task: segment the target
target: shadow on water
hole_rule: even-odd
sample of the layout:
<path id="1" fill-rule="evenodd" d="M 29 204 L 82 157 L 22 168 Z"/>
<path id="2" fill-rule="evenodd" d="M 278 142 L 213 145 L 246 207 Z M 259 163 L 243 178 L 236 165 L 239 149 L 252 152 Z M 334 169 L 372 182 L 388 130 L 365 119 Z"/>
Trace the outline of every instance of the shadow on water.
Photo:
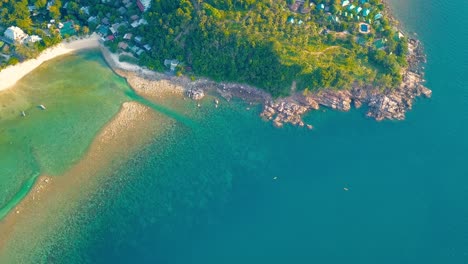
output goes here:
<path id="1" fill-rule="evenodd" d="M 132 100 L 142 104 L 149 107 L 155 111 L 156 111 L 163 114 L 164 115 L 174 119 L 179 122 L 187 126 L 192 128 L 196 126 L 196 123 L 191 119 L 170 109 L 157 104 L 152 102 L 149 100 L 139 95 L 133 90 L 126 90 L 125 93 Z"/>
<path id="2" fill-rule="evenodd" d="M 38 161 L 36 155 L 33 155 L 32 166 L 33 164 L 33 172 L 29 178 L 24 182 L 19 190 L 4 206 L 0 208 L 0 220 L 7 216 L 9 212 L 15 208 L 28 194 L 33 187 L 35 185 L 36 181 L 40 175 L 40 166 Z M 31 149 L 31 153 L 34 153 L 33 149 Z"/>

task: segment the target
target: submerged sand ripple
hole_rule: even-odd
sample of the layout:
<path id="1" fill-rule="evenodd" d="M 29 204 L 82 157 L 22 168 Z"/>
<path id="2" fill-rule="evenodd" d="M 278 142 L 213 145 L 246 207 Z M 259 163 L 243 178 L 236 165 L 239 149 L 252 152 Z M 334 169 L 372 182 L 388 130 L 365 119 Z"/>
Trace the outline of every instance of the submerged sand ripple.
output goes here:
<path id="1" fill-rule="evenodd" d="M 87 194 L 91 194 L 99 189 L 100 176 L 109 175 L 104 172 L 132 157 L 133 153 L 143 146 L 151 142 L 154 137 L 173 126 L 174 121 L 155 112 L 148 107 L 135 102 L 125 102 L 119 112 L 101 131 L 92 143 L 84 158 L 63 175 L 51 177 L 46 175 L 41 175 L 27 197 L 20 202 L 0 223 L 0 262 L 9 261 L 19 261 L 23 263 L 28 256 L 25 252 L 41 246 L 41 242 L 55 232 L 60 232 L 59 229 L 66 226 L 61 216 L 72 217 L 80 203 L 87 198 Z M 28 239 L 32 234 L 34 239 Z"/>

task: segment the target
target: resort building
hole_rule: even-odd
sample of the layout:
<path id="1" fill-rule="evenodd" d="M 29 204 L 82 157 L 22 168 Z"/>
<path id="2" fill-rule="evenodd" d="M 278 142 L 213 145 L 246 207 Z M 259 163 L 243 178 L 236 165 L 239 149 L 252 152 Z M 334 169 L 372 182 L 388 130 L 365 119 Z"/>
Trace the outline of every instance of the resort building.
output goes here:
<path id="1" fill-rule="evenodd" d="M 4 33 L 4 36 L 7 37 L 7 38 L 17 42 L 21 42 L 26 38 L 29 36 L 25 33 L 23 31 L 21 28 L 14 26 L 10 26 L 12 27 L 7 28 Z"/>

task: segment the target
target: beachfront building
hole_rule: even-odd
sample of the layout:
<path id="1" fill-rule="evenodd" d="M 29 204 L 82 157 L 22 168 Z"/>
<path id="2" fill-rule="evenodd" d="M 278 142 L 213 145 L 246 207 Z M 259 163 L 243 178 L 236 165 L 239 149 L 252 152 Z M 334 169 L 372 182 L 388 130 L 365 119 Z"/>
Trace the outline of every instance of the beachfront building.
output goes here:
<path id="1" fill-rule="evenodd" d="M 180 62 L 178 60 L 174 59 L 170 60 L 171 59 L 167 59 L 164 61 L 164 65 L 168 67 L 170 67 L 170 68 L 171 71 L 175 71 L 176 67 L 178 66 Z"/>
<path id="2" fill-rule="evenodd" d="M 28 37 L 25 40 L 25 41 L 33 43 L 38 42 L 42 40 L 42 38 L 37 35 L 32 35 Z"/>
<path id="3" fill-rule="evenodd" d="M 27 39 L 28 35 L 20 28 L 15 26 L 11 26 L 5 30 L 4 35 L 7 38 L 16 42 L 23 42 L 26 37 Z"/>

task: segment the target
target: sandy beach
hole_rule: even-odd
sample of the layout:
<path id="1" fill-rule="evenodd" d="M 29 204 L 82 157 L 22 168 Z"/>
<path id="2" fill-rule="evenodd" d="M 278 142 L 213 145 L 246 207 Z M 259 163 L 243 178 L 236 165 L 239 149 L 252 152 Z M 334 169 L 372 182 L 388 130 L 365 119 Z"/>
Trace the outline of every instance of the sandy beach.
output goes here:
<path id="1" fill-rule="evenodd" d="M 0 72 L 0 91 L 10 88 L 25 76 L 41 65 L 43 63 L 50 60 L 63 55 L 80 50 L 86 49 L 99 48 L 99 37 L 97 34 L 93 34 L 86 38 L 73 40 L 69 42 L 65 41 L 61 43 L 56 46 L 49 48 L 45 50 L 35 59 L 28 60 L 18 64 L 10 66 L 1 71 Z"/>

